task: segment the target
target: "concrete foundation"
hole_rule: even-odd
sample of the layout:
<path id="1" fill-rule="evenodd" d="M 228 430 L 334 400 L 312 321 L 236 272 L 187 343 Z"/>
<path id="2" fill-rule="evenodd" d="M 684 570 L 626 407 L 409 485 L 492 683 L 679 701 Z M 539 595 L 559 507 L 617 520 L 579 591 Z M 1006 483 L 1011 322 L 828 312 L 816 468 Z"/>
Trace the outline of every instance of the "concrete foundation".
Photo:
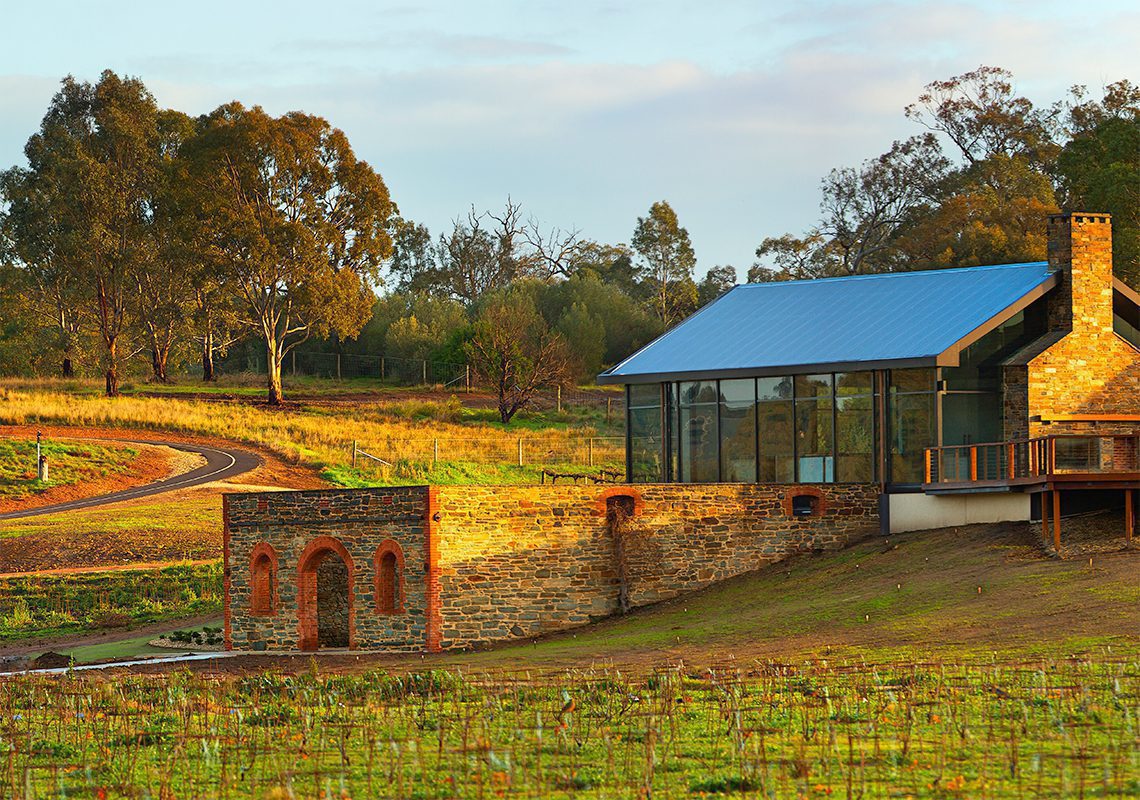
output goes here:
<path id="1" fill-rule="evenodd" d="M 1028 521 L 1030 517 L 1030 498 L 1028 494 L 1005 492 L 948 495 L 902 494 L 890 495 L 890 533 L 896 533 L 973 524 L 1013 521 Z"/>

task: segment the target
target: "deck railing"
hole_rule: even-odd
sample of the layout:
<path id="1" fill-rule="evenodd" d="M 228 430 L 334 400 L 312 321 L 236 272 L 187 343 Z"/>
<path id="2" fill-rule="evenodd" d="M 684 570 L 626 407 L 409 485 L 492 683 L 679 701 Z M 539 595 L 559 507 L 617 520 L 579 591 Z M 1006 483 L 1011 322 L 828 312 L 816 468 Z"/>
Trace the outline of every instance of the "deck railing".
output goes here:
<path id="1" fill-rule="evenodd" d="M 1026 482 L 1066 474 L 1112 474 L 1135 473 L 1139 471 L 1140 435 L 1097 435 L 1057 434 L 999 443 L 985 443 L 927 448 L 925 452 L 925 484 L 942 484 Z"/>

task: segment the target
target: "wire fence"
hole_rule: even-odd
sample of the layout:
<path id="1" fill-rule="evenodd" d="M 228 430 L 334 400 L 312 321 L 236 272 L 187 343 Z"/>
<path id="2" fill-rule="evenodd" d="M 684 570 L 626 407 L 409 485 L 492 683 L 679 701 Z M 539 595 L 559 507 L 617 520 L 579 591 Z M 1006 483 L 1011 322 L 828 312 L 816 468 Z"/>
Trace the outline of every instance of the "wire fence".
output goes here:
<path id="1" fill-rule="evenodd" d="M 571 437 L 553 434 L 549 436 L 535 435 L 512 437 L 426 437 L 414 439 L 390 438 L 367 442 L 354 440 L 352 447 L 354 467 L 375 464 L 392 466 L 401 461 L 434 466 L 441 462 L 462 462 L 484 464 L 501 464 L 522 467 L 548 468 L 579 467 L 589 469 L 624 469 L 625 449 L 623 436 Z"/>
<path id="2" fill-rule="evenodd" d="M 340 354 L 324 352 L 292 351 L 286 356 L 283 366 L 283 377 L 300 376 L 342 380 L 372 379 L 396 386 L 413 387 L 450 392 L 488 392 L 494 389 L 483 384 L 475 370 L 467 364 L 377 355 Z M 569 387 L 552 386 L 539 389 L 527 405 L 527 409 L 541 411 L 561 411 L 568 408 L 588 408 L 605 412 L 607 422 L 621 418 L 624 413 L 624 395 L 620 392 L 601 390 L 585 390 Z M 231 360 L 219 366 L 219 372 L 228 374 L 247 373 L 266 374 L 265 354 L 251 353 L 245 358 Z"/>

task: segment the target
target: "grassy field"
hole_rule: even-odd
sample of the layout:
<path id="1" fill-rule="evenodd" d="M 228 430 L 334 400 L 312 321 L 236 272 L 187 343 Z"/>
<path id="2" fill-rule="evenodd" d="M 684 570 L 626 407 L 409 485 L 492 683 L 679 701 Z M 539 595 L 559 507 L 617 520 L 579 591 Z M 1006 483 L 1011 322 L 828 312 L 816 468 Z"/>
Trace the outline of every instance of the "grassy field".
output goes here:
<path id="1" fill-rule="evenodd" d="M 457 397 L 435 399 L 391 397 L 383 400 L 335 403 L 312 400 L 277 409 L 251 402 L 224 402 L 178 397 L 137 397 L 103 398 L 82 381 L 0 381 L 0 425 L 49 424 L 160 430 L 218 437 L 265 447 L 289 461 L 322 469 L 327 480 L 345 485 L 423 482 L 438 478 L 452 482 L 534 481 L 543 466 L 572 464 L 584 468 L 618 467 L 622 462 L 621 420 L 614 414 L 607 424 L 604 409 L 581 408 L 520 414 L 508 427 L 501 424 L 491 409 L 466 405 Z M 352 467 L 352 443 L 394 466 Z M 523 465 L 519 466 L 520 439 Z"/>
<path id="2" fill-rule="evenodd" d="M 760 664 L 696 671 L 671 667 L 636 676 L 606 669 L 539 674 L 523 672 L 330 675 L 257 675 L 217 679 L 180 673 L 158 678 L 27 677 L 4 680 L 0 694 L 0 731 L 7 754 L 0 784 L 4 796 L 357 798 L 621 797 L 660 798 L 720 795 L 775 798 L 844 797 L 1014 798 L 1135 796 L 1140 790 L 1140 739 L 1135 735 L 1140 693 L 1140 661 L 1132 654 L 1094 660 L 993 663 L 937 662 Z"/>
<path id="3" fill-rule="evenodd" d="M 70 485 L 117 473 L 123 472 L 138 452 L 130 447 L 111 447 L 88 443 L 59 442 L 51 441 L 42 445 L 42 451 L 48 458 L 50 486 Z M 47 488 L 37 480 L 36 465 L 36 446 L 34 440 L 0 440 L 0 500 L 21 498 Z"/>
<path id="4" fill-rule="evenodd" d="M 186 490 L 173 496 L 155 497 L 130 502 L 6 521 L 0 527 L 0 573 L 82 567 L 87 568 L 143 562 L 190 560 L 221 557 L 221 498 L 215 489 Z M 171 513 L 172 503 L 178 512 Z"/>
<path id="5" fill-rule="evenodd" d="M 222 600 L 221 561 L 204 564 L 173 565 L 162 569 L 80 573 L 68 575 L 33 575 L 0 579 L 0 641 L 11 641 L 31 637 L 54 636 L 168 620 L 221 612 Z"/>

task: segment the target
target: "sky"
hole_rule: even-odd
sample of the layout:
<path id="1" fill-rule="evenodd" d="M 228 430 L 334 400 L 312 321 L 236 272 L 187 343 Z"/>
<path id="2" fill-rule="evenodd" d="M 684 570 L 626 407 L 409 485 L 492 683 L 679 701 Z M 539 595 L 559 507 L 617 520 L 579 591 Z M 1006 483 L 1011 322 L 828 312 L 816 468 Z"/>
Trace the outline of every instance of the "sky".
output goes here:
<path id="1" fill-rule="evenodd" d="M 1121 77 L 1140 83 L 1140 4 L 1124 0 L 1084 4 L 1046 0 L 843 2 L 808 0 L 802 2 L 539 0 L 422 3 L 204 0 L 189 3 L 2 0 L 0 18 L 0 167 L 24 163 L 22 151 L 64 75 L 95 81 L 104 68 L 141 78 L 163 106 L 199 115 L 233 99 L 278 114 L 297 109 L 322 116 L 346 132 L 356 152 L 381 173 L 404 217 L 426 224 L 437 235 L 473 204 L 478 209 L 501 207 L 508 195 L 537 220 L 605 242 L 626 242 L 653 202 L 667 199 L 690 233 L 698 259 L 698 277 L 715 265 L 732 264 L 743 279 L 762 238 L 806 230 L 818 217 L 819 181 L 833 167 L 855 165 L 922 129 L 902 113 L 928 83 L 990 64 L 1010 69 L 1019 92 L 1044 105 L 1061 98 L 1074 83 L 1098 90 Z"/>

